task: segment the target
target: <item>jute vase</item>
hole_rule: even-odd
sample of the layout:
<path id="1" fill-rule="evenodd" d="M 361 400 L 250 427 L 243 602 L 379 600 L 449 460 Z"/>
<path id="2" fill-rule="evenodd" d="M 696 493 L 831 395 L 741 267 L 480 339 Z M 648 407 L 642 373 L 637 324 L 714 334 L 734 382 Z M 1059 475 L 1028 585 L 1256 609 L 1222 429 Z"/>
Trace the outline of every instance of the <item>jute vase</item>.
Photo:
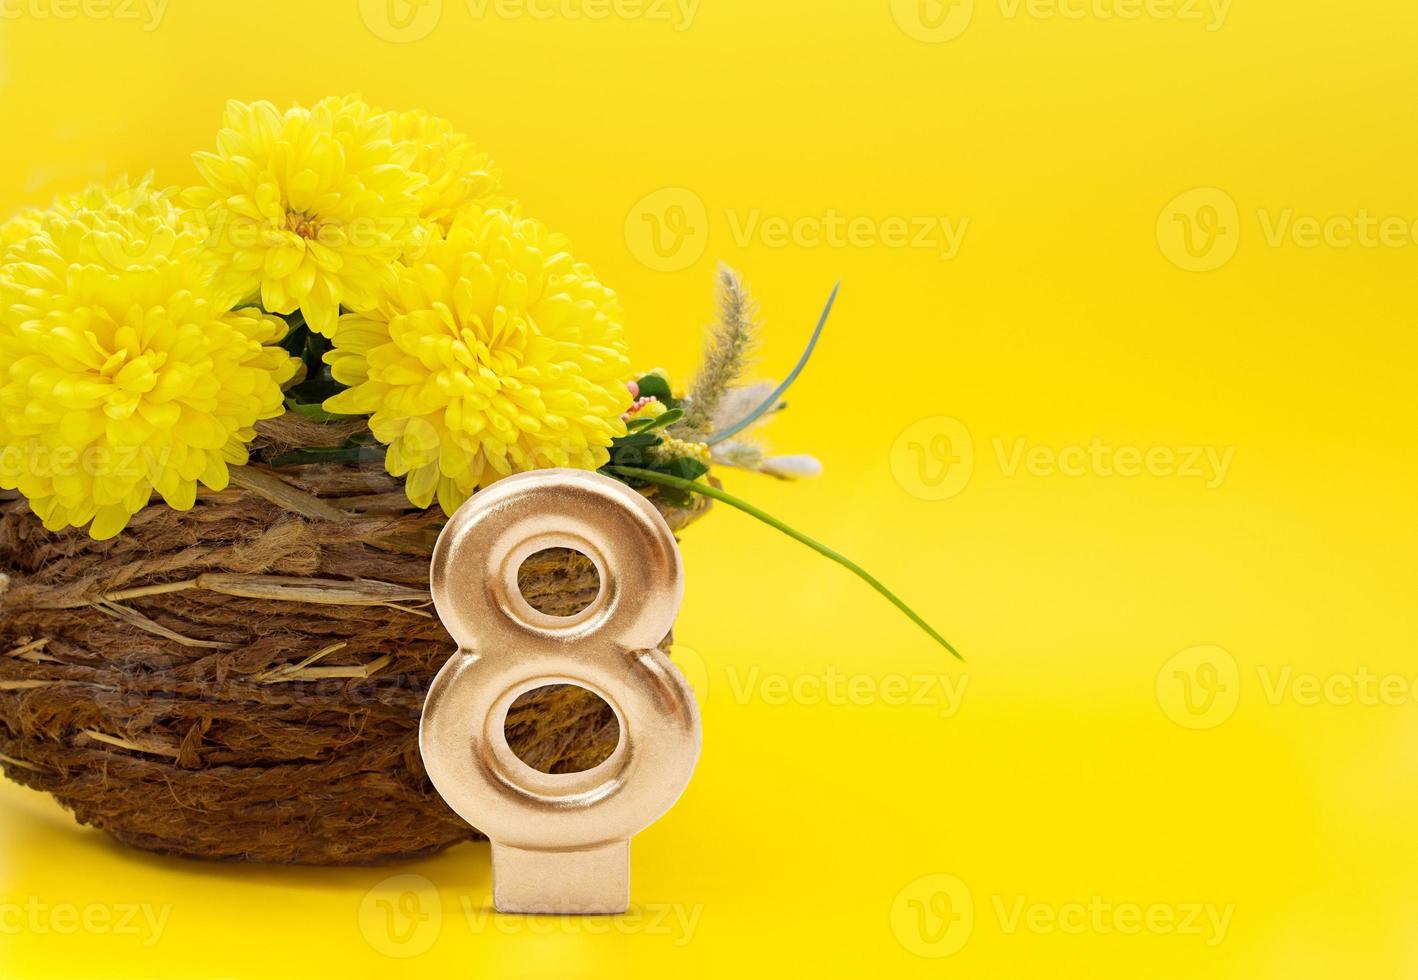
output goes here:
<path id="1" fill-rule="evenodd" d="M 302 447 L 340 445 L 360 432 L 360 423 L 331 426 L 288 415 L 261 426 L 256 458 L 272 461 L 235 469 L 231 488 L 203 495 L 188 513 L 150 504 L 117 538 L 97 543 L 80 531 L 48 532 L 17 498 L 0 499 L 0 763 L 9 779 L 53 795 L 78 818 L 137 848 L 198 858 L 312 864 L 372 863 L 428 854 L 479 835 L 447 808 L 426 779 L 417 747 L 417 728 L 426 688 L 455 647 L 430 607 L 427 564 L 444 515 L 414 509 L 376 461 L 350 460 L 278 465 Z M 522 697 L 508 717 L 508 735 L 521 758 L 546 772 L 583 770 L 608 755 L 619 735 L 614 716 L 602 701 L 576 687 L 549 687 Z M 588 604 L 598 589 L 595 569 L 574 551 L 534 555 L 521 569 L 523 593 L 542 611 L 565 615 Z M 661 508 L 673 529 L 683 528 L 703 510 Z"/>

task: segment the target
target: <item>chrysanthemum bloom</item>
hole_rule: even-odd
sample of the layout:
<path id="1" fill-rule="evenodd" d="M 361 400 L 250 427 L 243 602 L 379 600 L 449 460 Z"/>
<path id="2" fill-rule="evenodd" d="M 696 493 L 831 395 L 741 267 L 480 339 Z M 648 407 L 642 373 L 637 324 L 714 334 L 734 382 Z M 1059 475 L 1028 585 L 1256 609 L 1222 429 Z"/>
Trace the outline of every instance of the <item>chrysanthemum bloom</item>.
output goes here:
<path id="1" fill-rule="evenodd" d="M 172 204 L 173 193 L 123 182 L 65 200 L 36 218 L 34 230 L 0 258 L 0 487 L 19 490 L 51 531 L 91 523 L 89 533 L 98 540 L 116 535 L 148 501 L 154 489 L 175 509 L 192 507 L 198 482 L 215 490 L 227 486 L 229 466 L 245 463 L 255 421 L 282 413 L 281 384 L 293 376 L 297 363 L 280 348 L 265 346 L 284 335 L 285 322 L 252 309 L 232 310 L 232 298 L 211 290 L 212 259 L 202 250 L 206 229 Z"/>
<path id="2" fill-rule="evenodd" d="M 467 137 L 457 132 L 448 120 L 417 110 L 392 114 L 392 136 L 395 141 L 411 143 L 416 149 L 411 167 L 414 172 L 426 178 L 427 182 L 419 192 L 419 217 L 447 233 L 456 215 L 471 206 L 508 209 L 511 203 L 502 190 L 501 172 L 493 166 L 489 156 Z"/>
<path id="3" fill-rule="evenodd" d="M 476 489 L 513 472 L 557 466 L 594 469 L 606 463 L 611 439 L 626 432 L 621 416 L 630 400 L 625 383 L 630 371 L 617 297 L 566 252 L 566 242 L 533 221 L 475 208 L 458 217 L 447 234 L 436 233 L 420 263 L 401 268 L 396 281 L 369 314 L 344 316 L 327 358 L 336 380 L 352 387 L 325 402 L 327 411 L 371 415 L 370 430 L 387 447 L 386 467 L 393 476 L 407 475 L 406 493 L 415 506 L 428 507 L 435 497 L 449 515 Z"/>
<path id="4" fill-rule="evenodd" d="M 0 248 L 6 248 L 23 240 L 36 231 L 39 227 L 38 220 L 42 213 L 39 209 L 27 208 L 6 220 L 0 227 Z"/>
<path id="5" fill-rule="evenodd" d="M 341 305 L 358 311 L 372 306 L 382 284 L 392 274 L 392 264 L 420 240 L 420 192 L 427 180 L 411 169 L 417 150 L 413 143 L 393 138 L 393 119 L 352 98 L 325 98 L 309 109 L 294 107 L 282 114 L 270 102 L 228 103 L 216 153 L 196 153 L 193 160 L 207 185 L 187 191 L 185 201 L 202 209 L 211 228 L 211 248 L 224 259 L 223 283 L 260 300 L 267 311 L 288 314 L 299 308 L 312 328 L 329 337 L 336 331 Z"/>

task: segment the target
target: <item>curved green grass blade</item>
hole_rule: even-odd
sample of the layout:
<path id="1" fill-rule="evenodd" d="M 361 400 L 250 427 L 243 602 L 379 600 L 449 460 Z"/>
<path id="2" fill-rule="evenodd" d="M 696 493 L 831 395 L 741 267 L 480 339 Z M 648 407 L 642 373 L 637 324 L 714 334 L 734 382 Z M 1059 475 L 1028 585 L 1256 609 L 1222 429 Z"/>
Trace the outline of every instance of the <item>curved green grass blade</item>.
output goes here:
<path id="1" fill-rule="evenodd" d="M 750 425 L 772 407 L 778 403 L 781 397 L 794 382 L 807 364 L 819 340 L 837 297 L 841 284 L 840 280 L 833 289 L 808 344 L 794 368 L 783 382 L 756 408 L 741 420 L 710 436 L 706 442 L 712 445 L 731 437 Z"/>
<path id="2" fill-rule="evenodd" d="M 954 656 L 963 661 L 963 656 L 931 626 L 870 573 L 843 555 L 791 527 L 773 516 L 722 490 L 707 484 L 680 478 L 650 470 L 615 465 L 605 467 L 606 471 L 628 477 L 710 497 L 742 511 L 773 527 L 851 571 L 894 605 L 912 621 Z"/>

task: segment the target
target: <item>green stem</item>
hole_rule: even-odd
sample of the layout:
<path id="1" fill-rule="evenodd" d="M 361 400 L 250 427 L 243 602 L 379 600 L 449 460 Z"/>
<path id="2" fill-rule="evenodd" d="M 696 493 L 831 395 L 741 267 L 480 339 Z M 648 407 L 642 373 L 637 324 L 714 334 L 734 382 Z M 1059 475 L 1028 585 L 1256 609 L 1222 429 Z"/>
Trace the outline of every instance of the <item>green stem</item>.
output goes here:
<path id="1" fill-rule="evenodd" d="M 608 472 L 713 498 L 742 511 L 773 527 L 854 573 L 894 605 L 911 620 L 959 660 L 964 659 L 959 652 L 920 616 L 866 570 L 841 554 L 791 527 L 773 516 L 742 500 L 714 486 L 646 469 L 612 465 L 604 468 Z"/>

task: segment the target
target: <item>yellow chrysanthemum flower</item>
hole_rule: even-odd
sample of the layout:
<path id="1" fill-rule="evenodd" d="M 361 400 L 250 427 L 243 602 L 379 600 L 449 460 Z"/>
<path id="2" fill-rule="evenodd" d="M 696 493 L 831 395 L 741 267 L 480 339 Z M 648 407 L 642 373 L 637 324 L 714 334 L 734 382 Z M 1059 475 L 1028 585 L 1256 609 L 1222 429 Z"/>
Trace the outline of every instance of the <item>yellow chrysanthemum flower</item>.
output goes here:
<path id="1" fill-rule="evenodd" d="M 418 507 L 428 507 L 435 497 L 449 515 L 476 489 L 512 472 L 555 466 L 597 468 L 606 462 L 612 438 L 624 434 L 630 369 L 617 297 L 567 253 L 565 240 L 533 221 L 475 208 L 458 217 L 447 234 L 435 233 L 420 264 L 401 267 L 396 280 L 369 314 L 344 316 L 327 359 L 336 380 L 351 387 L 325 402 L 327 411 L 349 414 L 371 414 L 370 429 L 388 448 L 385 466 L 393 476 L 407 475 L 406 495 Z"/>
<path id="2" fill-rule="evenodd" d="M 456 216 L 470 206 L 508 209 L 512 202 L 503 194 L 500 170 L 495 169 L 488 155 L 463 134 L 456 132 L 451 121 L 417 110 L 393 114 L 392 136 L 394 140 L 412 143 L 416 150 L 411 166 L 414 172 L 426 178 L 427 182 L 419 192 L 419 217 L 447 232 Z"/>
<path id="3" fill-rule="evenodd" d="M 222 281 L 248 296 L 259 295 L 265 310 L 285 314 L 300 310 L 312 328 L 329 337 L 336 331 L 341 306 L 357 310 L 370 308 L 397 259 L 420 241 L 423 177 L 411 169 L 418 149 L 413 143 L 393 138 L 393 118 L 351 97 L 323 99 L 312 108 L 294 107 L 281 114 L 271 102 L 228 103 L 216 153 L 196 153 L 193 160 L 207 185 L 187 191 L 187 202 L 202 209 L 212 230 L 211 248 L 226 261 Z"/>
<path id="4" fill-rule="evenodd" d="M 40 217 L 42 213 L 39 209 L 27 208 L 7 219 L 0 227 L 0 248 L 6 248 L 21 241 L 38 230 Z"/>
<path id="5" fill-rule="evenodd" d="M 251 309 L 231 310 L 231 297 L 213 292 L 209 281 L 215 263 L 203 250 L 206 228 L 173 205 L 171 192 L 122 181 L 69 198 L 35 217 L 30 234 L 6 248 L 0 264 L 0 487 L 19 490 L 51 531 L 90 523 L 90 536 L 101 540 L 119 532 L 157 489 L 169 505 L 182 510 L 193 506 L 198 481 L 215 490 L 228 485 L 228 466 L 245 463 L 255 421 L 282 413 L 281 383 L 294 375 L 298 363 L 272 343 L 285 333 L 285 322 Z"/>

